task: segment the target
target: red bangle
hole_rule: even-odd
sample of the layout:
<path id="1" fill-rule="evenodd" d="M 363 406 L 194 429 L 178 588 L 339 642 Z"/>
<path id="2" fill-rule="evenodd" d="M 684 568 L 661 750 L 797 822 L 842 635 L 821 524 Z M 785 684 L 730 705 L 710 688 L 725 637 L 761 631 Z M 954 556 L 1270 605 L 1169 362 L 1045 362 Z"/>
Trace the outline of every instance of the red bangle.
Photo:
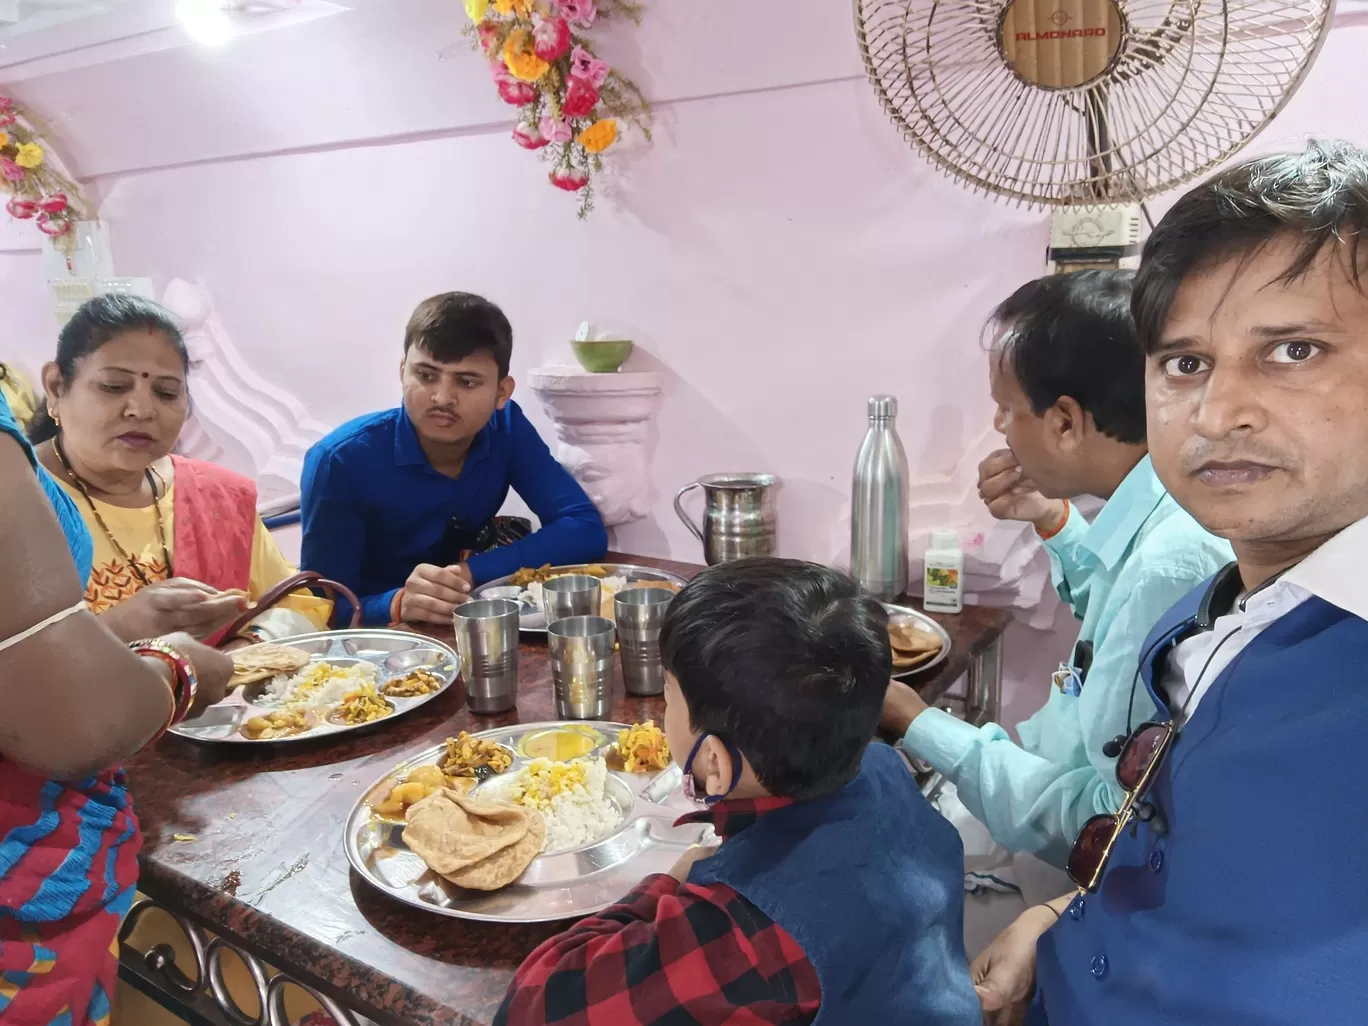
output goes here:
<path id="1" fill-rule="evenodd" d="M 159 658 L 171 668 L 173 673 L 173 710 L 167 728 L 184 720 L 193 706 L 198 690 L 198 680 L 191 662 L 174 648 L 157 639 L 149 639 L 130 644 L 130 648 L 136 655 Z"/>
<path id="2" fill-rule="evenodd" d="M 396 624 L 400 622 L 400 613 L 404 589 L 402 586 L 395 594 L 391 602 L 390 613 L 390 620 L 392 624 Z"/>
<path id="3" fill-rule="evenodd" d="M 1068 499 L 1063 499 L 1064 505 L 1063 515 L 1057 526 L 1047 532 L 1041 530 L 1036 528 L 1037 533 L 1041 540 L 1048 540 L 1059 534 L 1067 524 L 1070 515 L 1071 505 Z"/>

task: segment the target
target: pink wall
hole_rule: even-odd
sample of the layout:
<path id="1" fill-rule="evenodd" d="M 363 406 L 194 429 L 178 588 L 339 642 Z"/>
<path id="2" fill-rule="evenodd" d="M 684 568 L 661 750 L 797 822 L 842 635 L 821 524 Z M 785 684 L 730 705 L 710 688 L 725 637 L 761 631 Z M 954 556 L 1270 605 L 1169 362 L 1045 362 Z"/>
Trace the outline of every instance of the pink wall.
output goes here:
<path id="1" fill-rule="evenodd" d="M 120 274 L 204 281 L 237 347 L 257 369 L 284 383 L 327 425 L 395 401 L 400 332 L 411 306 L 427 294 L 456 287 L 485 293 L 505 306 L 516 328 L 514 375 L 567 356 L 566 341 L 582 318 L 627 331 L 640 345 L 633 364 L 670 371 L 652 462 L 653 516 L 615 532 L 619 549 L 697 559 L 700 549 L 669 507 L 675 488 L 707 471 L 763 469 L 780 475 L 781 552 L 827 561 L 845 548 L 849 476 L 870 392 L 893 391 L 903 401 L 900 428 L 916 477 L 944 502 L 922 515 L 977 531 L 988 524 L 965 498 L 991 422 L 978 329 L 992 304 L 1042 268 L 1048 217 L 974 195 L 927 167 L 888 124 L 863 76 L 847 4 L 836 0 L 655 0 L 641 28 L 605 33 L 604 55 L 626 68 L 658 105 L 656 145 L 631 151 L 588 222 L 576 221 L 574 201 L 544 184 L 545 166 L 509 141 L 510 111 L 495 98 L 484 67 L 459 36 L 464 18 L 456 0 L 367 0 L 338 15 L 241 38 L 215 52 L 164 43 L 114 60 L 98 49 L 32 61 L 1 75 L 56 126 L 69 165 L 102 199 Z M 1268 149 L 1309 132 L 1365 138 L 1368 104 L 1360 79 L 1368 32 L 1351 13 L 1334 33 L 1307 85 L 1257 146 Z M 0 233 L 0 311 L 7 325 L 5 355 L 34 367 L 51 353 L 39 256 Z M 1035 676 L 1065 645 L 1060 633 L 1014 637 L 1013 677 Z M 534 396 L 518 394 L 533 421 L 547 426 Z"/>

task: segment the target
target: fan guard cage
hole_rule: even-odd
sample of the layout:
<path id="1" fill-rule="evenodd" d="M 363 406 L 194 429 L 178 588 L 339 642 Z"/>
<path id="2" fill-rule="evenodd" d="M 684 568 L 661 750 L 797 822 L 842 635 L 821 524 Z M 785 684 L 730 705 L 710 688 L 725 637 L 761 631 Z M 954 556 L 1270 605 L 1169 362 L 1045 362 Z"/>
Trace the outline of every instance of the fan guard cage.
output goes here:
<path id="1" fill-rule="evenodd" d="M 884 108 L 909 141 L 946 172 L 979 188 L 1033 205 L 1056 206 L 1137 201 L 1178 186 L 1226 160 L 1276 115 L 1304 78 L 1330 28 L 1334 0 L 1116 0 L 1121 42 L 1105 71 L 1093 81 L 1071 88 L 1046 88 L 1027 81 L 1012 69 L 1000 40 L 1008 0 L 854 0 L 856 30 L 866 69 Z"/>

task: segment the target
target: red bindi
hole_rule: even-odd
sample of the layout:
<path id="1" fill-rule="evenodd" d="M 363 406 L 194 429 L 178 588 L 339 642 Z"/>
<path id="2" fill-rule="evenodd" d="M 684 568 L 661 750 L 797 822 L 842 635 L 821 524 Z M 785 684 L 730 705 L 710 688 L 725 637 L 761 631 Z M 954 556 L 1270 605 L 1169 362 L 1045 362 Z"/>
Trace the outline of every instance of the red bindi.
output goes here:
<path id="1" fill-rule="evenodd" d="M 144 372 L 140 375 L 143 379 L 147 379 L 150 378 L 150 374 L 148 372 Z"/>

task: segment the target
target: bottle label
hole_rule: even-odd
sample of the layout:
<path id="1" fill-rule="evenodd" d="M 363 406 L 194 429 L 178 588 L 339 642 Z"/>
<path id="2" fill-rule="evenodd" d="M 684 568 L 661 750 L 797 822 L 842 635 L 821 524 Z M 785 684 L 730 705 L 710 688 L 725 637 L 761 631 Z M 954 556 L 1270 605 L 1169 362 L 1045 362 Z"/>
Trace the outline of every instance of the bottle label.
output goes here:
<path id="1" fill-rule="evenodd" d="M 932 589 L 947 589 L 954 590 L 958 589 L 960 581 L 960 571 L 955 568 L 947 568 L 927 567 L 925 571 L 925 584 L 928 591 Z"/>

